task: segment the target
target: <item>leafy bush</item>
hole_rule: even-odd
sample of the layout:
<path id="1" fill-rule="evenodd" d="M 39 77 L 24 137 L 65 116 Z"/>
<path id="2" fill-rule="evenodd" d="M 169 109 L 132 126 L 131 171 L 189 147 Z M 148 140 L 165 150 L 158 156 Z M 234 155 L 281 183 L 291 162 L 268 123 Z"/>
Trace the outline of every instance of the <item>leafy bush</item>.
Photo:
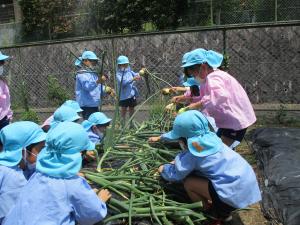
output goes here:
<path id="1" fill-rule="evenodd" d="M 40 120 L 36 112 L 30 109 L 27 111 L 22 112 L 21 117 L 20 115 L 20 120 L 25 121 L 31 121 L 37 123 L 37 124 L 40 123 Z"/>
<path id="2" fill-rule="evenodd" d="M 52 75 L 49 75 L 48 78 L 48 96 L 49 100 L 55 104 L 55 106 L 59 106 L 65 102 L 66 100 L 70 99 L 70 95 L 67 93 L 66 89 L 62 87 L 59 83 L 57 78 Z"/>

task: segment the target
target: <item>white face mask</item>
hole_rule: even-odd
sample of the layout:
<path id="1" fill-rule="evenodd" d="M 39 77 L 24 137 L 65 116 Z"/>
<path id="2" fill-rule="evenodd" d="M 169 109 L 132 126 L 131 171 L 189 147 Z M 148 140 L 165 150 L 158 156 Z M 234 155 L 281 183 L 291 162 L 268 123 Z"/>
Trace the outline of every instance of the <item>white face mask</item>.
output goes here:
<path id="1" fill-rule="evenodd" d="M 179 143 L 180 147 L 182 150 L 186 150 L 187 148 L 187 147 L 184 142 L 180 140 Z"/>
<path id="2" fill-rule="evenodd" d="M 33 156 L 37 157 L 37 155 L 31 152 L 29 152 L 25 147 L 25 152 L 23 160 L 24 160 L 26 166 L 26 170 L 27 169 L 30 171 L 35 170 L 36 166 L 36 163 L 30 163 L 27 159 L 27 152 L 30 154 L 35 155 Z"/>
<path id="3" fill-rule="evenodd" d="M 0 76 L 2 76 L 4 71 L 4 67 L 2 66 L 0 66 Z"/>

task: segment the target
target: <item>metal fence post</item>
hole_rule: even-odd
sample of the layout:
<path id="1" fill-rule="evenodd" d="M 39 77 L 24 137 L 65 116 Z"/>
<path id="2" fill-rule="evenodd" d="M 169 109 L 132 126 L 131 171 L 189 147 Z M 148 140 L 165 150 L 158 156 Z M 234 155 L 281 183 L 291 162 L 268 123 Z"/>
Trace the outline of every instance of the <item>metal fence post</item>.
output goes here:
<path id="1" fill-rule="evenodd" d="M 277 11 L 278 6 L 278 2 L 279 1 L 275 0 L 275 22 L 279 21 L 278 20 L 278 9 Z"/>
<path id="2" fill-rule="evenodd" d="M 213 0 L 210 1 L 211 5 L 210 3 L 210 9 L 211 21 L 211 25 L 213 25 Z"/>
<path id="3" fill-rule="evenodd" d="M 223 53 L 225 56 L 226 52 L 227 45 L 226 40 L 226 30 L 225 27 L 222 31 L 223 37 Z"/>

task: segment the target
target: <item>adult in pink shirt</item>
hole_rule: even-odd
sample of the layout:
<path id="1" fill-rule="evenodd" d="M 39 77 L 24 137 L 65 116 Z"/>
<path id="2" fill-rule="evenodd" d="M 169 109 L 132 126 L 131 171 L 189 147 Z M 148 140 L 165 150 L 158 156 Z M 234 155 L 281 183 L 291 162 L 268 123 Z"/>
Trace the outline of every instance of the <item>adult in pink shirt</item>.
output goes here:
<path id="1" fill-rule="evenodd" d="M 10 56 L 5 55 L 0 52 L 0 130 L 4 127 L 9 124 L 9 123 L 12 118 L 12 114 L 13 114 L 10 108 L 11 105 L 10 98 L 9 88 L 8 87 L 7 82 L 4 76 L 4 65 L 7 59 L 8 61 L 9 57 Z"/>
<path id="2" fill-rule="evenodd" d="M 200 95 L 200 100 L 187 106 L 186 109 L 199 109 L 205 114 L 214 118 L 217 126 L 219 128 L 217 133 L 226 145 L 230 146 L 235 141 L 241 142 L 246 132 L 247 128 L 253 124 L 256 120 L 256 117 L 250 101 L 245 91 L 241 85 L 236 79 L 226 72 L 218 69 L 223 60 L 223 55 L 211 50 L 208 51 L 203 49 L 195 49 L 188 54 L 187 62 L 182 67 L 186 68 L 189 75 L 192 75 L 201 84 Z"/>

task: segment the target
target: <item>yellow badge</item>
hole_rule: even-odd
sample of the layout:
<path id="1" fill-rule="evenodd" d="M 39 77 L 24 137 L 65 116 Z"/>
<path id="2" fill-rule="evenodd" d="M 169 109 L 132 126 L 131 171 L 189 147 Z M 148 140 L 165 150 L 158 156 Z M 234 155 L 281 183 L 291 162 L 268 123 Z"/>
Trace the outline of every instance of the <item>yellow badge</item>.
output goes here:
<path id="1" fill-rule="evenodd" d="M 198 151 L 199 151 L 199 152 L 203 150 L 203 147 L 198 144 L 200 143 L 196 142 L 192 142 L 192 146 Z"/>

